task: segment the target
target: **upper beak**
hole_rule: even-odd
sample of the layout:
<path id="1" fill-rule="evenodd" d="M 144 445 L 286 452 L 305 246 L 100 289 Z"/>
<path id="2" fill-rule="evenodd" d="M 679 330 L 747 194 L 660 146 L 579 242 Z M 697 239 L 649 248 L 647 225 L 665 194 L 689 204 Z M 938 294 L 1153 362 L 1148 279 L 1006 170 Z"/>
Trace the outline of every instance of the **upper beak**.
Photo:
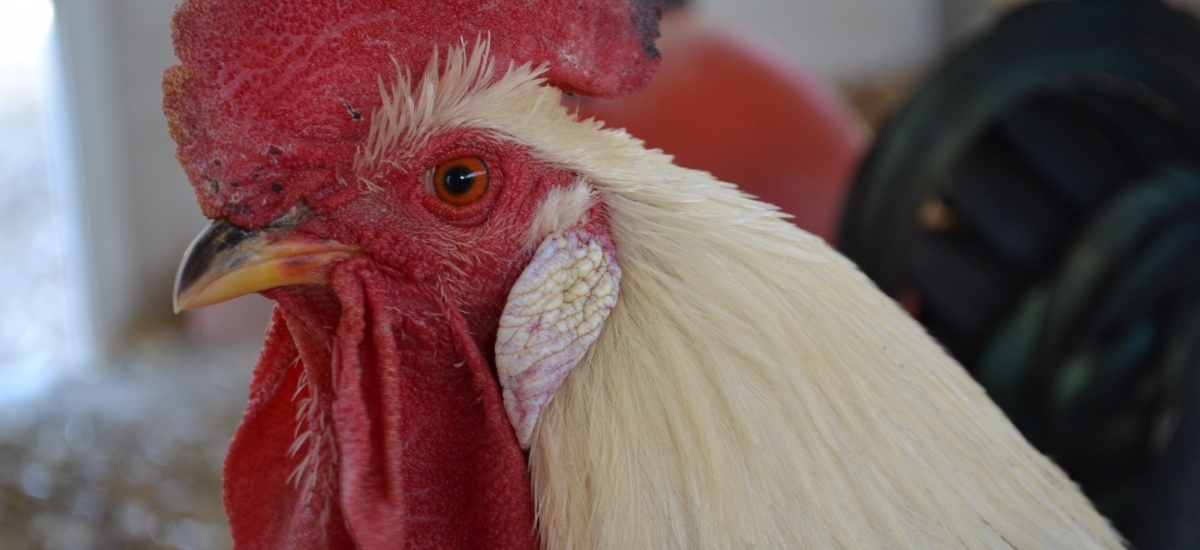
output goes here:
<path id="1" fill-rule="evenodd" d="M 274 224 L 255 230 L 241 229 L 224 220 L 216 220 L 193 241 L 185 253 L 176 277 L 174 289 L 174 309 L 176 313 L 217 303 L 247 294 L 283 286 L 326 283 L 330 265 L 336 260 L 363 254 L 361 248 L 294 232 L 292 224 Z"/>

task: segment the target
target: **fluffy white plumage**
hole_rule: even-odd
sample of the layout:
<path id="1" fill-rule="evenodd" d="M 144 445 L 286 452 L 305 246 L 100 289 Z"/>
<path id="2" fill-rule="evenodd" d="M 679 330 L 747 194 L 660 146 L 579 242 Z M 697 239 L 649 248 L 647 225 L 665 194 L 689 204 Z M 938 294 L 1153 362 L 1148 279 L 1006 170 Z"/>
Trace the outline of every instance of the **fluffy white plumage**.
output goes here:
<path id="1" fill-rule="evenodd" d="M 577 119 L 560 106 L 559 92 L 539 80 L 540 71 L 524 66 L 495 77 L 485 44 L 448 51 L 442 74 L 434 64 L 414 86 L 403 76 L 386 99 L 360 163 L 373 164 L 428 131 L 455 126 L 480 128 L 531 148 L 543 161 L 578 174 L 606 206 L 622 276 L 620 299 L 598 340 L 543 412 L 533 434 L 530 461 L 541 539 L 546 548 L 1119 548 L 1123 542 L 1060 469 L 1032 448 L 966 373 L 921 328 L 845 259 L 818 239 L 792 226 L 774 209 L 701 172 L 681 168 L 624 132 Z"/>

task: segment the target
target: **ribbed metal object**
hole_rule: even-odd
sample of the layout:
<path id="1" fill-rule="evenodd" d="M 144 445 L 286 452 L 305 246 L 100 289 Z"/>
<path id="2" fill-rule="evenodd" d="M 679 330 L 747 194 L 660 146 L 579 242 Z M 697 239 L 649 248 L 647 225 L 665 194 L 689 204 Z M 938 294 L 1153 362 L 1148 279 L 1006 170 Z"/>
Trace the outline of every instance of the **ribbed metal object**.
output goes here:
<path id="1" fill-rule="evenodd" d="M 1012 13 L 944 62 L 885 126 L 850 192 L 840 234 L 841 247 L 887 292 L 902 299 L 934 336 L 971 370 L 1032 442 L 1062 465 L 1138 548 L 1200 548 L 1200 438 L 1200 21 L 1157 2 L 1108 0 L 1036 3 Z"/>

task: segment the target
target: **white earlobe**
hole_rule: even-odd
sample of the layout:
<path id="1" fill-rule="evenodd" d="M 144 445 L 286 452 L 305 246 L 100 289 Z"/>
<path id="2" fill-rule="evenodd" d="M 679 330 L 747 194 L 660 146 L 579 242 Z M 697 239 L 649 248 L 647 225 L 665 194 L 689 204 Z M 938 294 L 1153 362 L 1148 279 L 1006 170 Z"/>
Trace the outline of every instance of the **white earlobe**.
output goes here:
<path id="1" fill-rule="evenodd" d="M 542 241 L 530 263 L 513 286 L 500 319 L 495 351 L 496 363 L 504 404 L 522 448 L 527 450 L 537 418 L 572 368 L 580 362 L 599 334 L 618 297 L 620 273 L 611 241 L 607 235 L 579 227 L 551 233 Z"/>

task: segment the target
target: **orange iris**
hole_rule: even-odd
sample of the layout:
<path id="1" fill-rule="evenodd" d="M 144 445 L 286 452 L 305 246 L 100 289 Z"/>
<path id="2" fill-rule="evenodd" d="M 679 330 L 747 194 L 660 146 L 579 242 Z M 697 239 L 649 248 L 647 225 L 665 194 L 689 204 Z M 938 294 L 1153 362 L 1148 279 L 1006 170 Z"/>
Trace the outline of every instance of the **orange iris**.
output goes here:
<path id="1" fill-rule="evenodd" d="M 438 199 L 453 206 L 465 206 L 478 200 L 484 195 L 488 187 L 489 179 L 488 167 L 482 158 L 475 157 L 461 157 L 444 162 L 438 166 L 433 174 L 433 190 Z"/>

